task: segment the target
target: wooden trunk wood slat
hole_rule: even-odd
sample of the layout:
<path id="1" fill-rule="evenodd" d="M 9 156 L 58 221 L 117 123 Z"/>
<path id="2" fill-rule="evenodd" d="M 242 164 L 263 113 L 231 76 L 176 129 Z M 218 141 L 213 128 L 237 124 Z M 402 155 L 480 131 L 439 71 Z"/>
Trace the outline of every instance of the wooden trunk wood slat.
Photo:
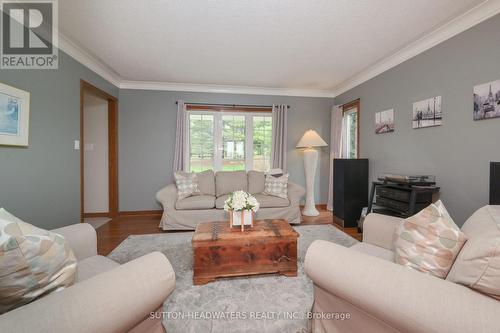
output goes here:
<path id="1" fill-rule="evenodd" d="M 201 223 L 197 227 L 192 240 L 193 252 L 193 280 L 194 284 L 203 284 L 221 277 L 226 277 L 273 273 L 279 273 L 289 276 L 297 276 L 297 243 L 298 233 L 284 220 L 255 220 L 253 229 L 246 229 L 242 232 L 239 228 L 230 228 L 229 222 L 213 222 Z"/>

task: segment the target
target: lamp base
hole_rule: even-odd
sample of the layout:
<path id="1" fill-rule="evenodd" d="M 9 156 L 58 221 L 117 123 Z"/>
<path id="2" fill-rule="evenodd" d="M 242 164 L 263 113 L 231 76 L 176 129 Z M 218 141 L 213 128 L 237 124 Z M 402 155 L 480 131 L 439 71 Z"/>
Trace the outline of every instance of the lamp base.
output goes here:
<path id="1" fill-rule="evenodd" d="M 318 151 L 313 148 L 309 148 L 304 150 L 304 164 L 306 180 L 306 199 L 305 206 L 302 212 L 303 216 L 318 216 L 319 213 L 315 206 L 314 193 L 314 181 L 317 164 L 318 156 Z"/>
<path id="2" fill-rule="evenodd" d="M 304 207 L 304 209 L 302 211 L 302 215 L 307 216 L 311 216 L 311 217 L 320 215 L 319 214 L 319 211 L 313 206 L 311 207 Z"/>

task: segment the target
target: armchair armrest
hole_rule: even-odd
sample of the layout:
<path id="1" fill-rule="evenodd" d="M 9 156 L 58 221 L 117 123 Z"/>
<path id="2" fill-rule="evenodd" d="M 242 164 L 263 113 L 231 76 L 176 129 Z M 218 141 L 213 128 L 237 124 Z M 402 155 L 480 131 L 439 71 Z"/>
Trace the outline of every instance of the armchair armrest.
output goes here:
<path id="1" fill-rule="evenodd" d="M 157 192 L 156 197 L 158 201 L 162 204 L 164 209 L 173 209 L 175 208 L 175 204 L 177 200 L 178 195 L 177 194 L 177 188 L 175 184 L 170 184 L 165 187 L 164 188 Z"/>
<path id="2" fill-rule="evenodd" d="M 107 333 L 128 331 L 154 311 L 159 308 L 175 287 L 175 274 L 167 258 L 159 252 L 154 252 L 129 262 L 110 271 L 103 273 L 58 292 L 53 293 L 34 302 L 9 312 L 0 316 L 0 332 L 38 332 L 42 333 L 61 332 L 71 332 L 75 333 L 94 332 Z"/>
<path id="3" fill-rule="evenodd" d="M 500 302 L 492 298 L 473 291 L 467 287 L 421 273 L 402 266 L 325 241 L 315 241 L 308 249 L 305 260 L 306 274 L 313 280 L 315 285 L 325 290 L 327 294 L 343 300 L 368 315 L 402 332 L 497 332 L 500 325 Z M 338 312 L 343 310 L 325 308 L 325 303 L 317 306 L 324 311 Z M 349 320 L 357 320 L 354 316 Z"/>
<path id="4" fill-rule="evenodd" d="M 91 225 L 87 223 L 80 223 L 72 225 L 52 230 L 54 232 L 60 234 L 65 237 L 74 253 L 77 260 L 79 261 L 86 258 L 97 255 L 97 238 L 95 229 Z"/>
<path id="5" fill-rule="evenodd" d="M 292 182 L 288 182 L 287 188 L 287 192 L 289 200 L 291 205 L 299 205 L 300 203 L 301 198 L 305 195 L 305 190 L 303 187 Z"/>
<path id="6" fill-rule="evenodd" d="M 374 213 L 369 213 L 366 217 L 363 223 L 363 242 L 369 243 L 389 250 L 393 250 L 393 234 L 396 227 L 401 223 L 402 219 L 400 218 Z"/>

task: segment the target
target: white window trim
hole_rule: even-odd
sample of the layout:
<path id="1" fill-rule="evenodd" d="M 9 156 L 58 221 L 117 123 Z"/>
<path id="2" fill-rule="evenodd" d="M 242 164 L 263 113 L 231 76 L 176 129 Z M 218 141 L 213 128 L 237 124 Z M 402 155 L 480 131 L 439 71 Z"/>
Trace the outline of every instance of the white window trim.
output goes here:
<path id="1" fill-rule="evenodd" d="M 201 115 L 214 115 L 214 171 L 218 171 L 222 170 L 223 153 L 222 136 L 222 115 L 245 115 L 245 125 L 246 129 L 245 136 L 245 169 L 248 171 L 253 169 L 253 118 L 256 116 L 264 116 L 271 117 L 270 114 L 259 112 L 234 112 L 218 111 L 190 110 L 185 112 L 185 132 L 186 134 L 184 138 L 185 156 L 185 161 L 186 171 L 190 171 L 190 123 L 189 116 L 190 114 Z"/>

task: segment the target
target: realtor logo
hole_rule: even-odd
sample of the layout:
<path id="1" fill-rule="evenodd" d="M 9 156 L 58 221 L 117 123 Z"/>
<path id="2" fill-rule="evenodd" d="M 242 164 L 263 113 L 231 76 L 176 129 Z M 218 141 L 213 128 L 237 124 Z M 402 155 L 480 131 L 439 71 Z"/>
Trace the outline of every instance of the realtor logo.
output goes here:
<path id="1" fill-rule="evenodd" d="M 58 69 L 58 42 L 57 25 L 58 21 L 57 0 L 27 0 L 23 1 L 1 0 L 2 17 L 1 32 L 1 55 L 0 68 L 5 69 Z"/>

